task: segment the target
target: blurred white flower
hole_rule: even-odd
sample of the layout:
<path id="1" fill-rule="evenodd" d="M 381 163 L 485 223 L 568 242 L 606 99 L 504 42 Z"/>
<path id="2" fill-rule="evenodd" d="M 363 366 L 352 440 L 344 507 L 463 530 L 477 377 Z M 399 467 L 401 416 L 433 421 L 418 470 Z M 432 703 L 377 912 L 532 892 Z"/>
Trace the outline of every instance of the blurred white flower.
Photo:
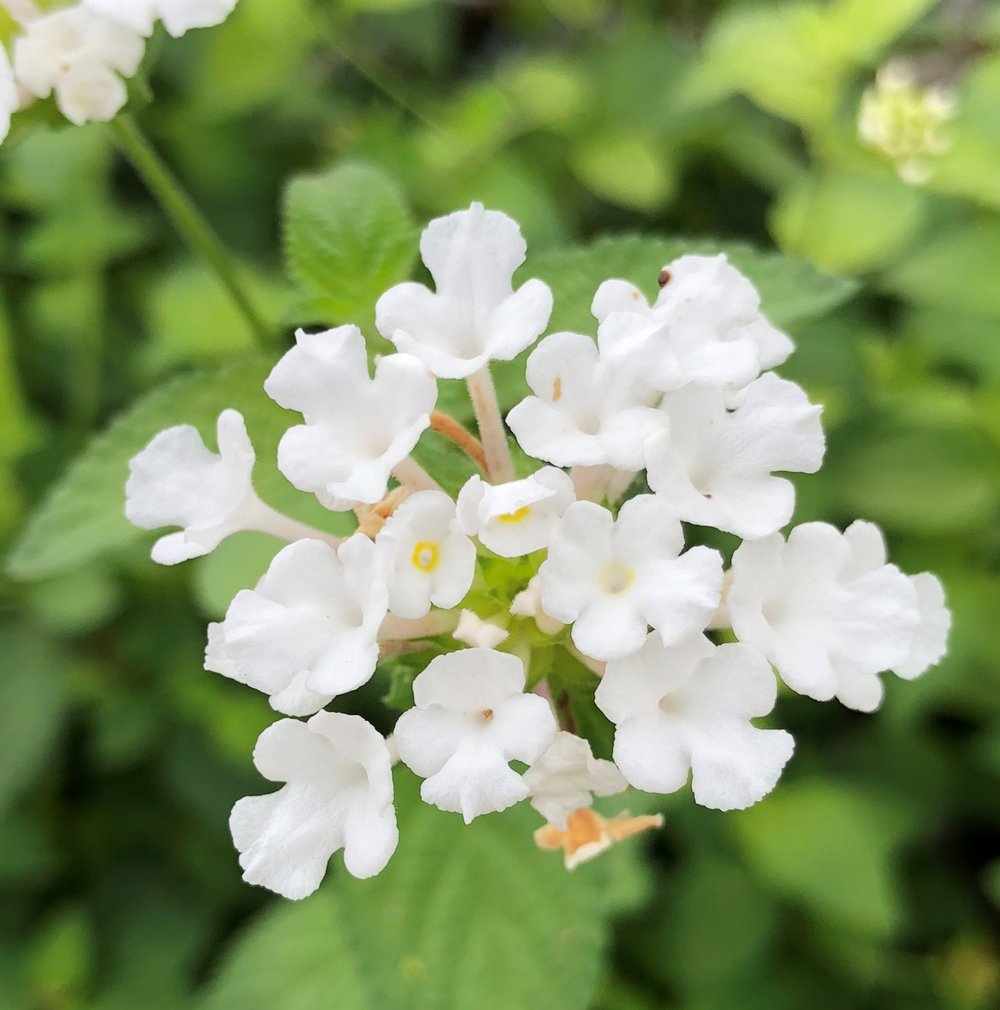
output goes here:
<path id="1" fill-rule="evenodd" d="M 229 825 L 247 882 L 265 887 L 289 899 L 301 899 L 314 892 L 324 878 L 331 855 L 343 848 L 345 868 L 355 877 L 368 878 L 383 870 L 398 843 L 389 750 L 380 734 L 361 717 L 321 711 L 305 723 L 289 719 L 281 720 L 262 732 L 254 751 L 254 763 L 264 778 L 285 784 L 273 794 L 241 798 L 233 808 Z"/>
<path id="2" fill-rule="evenodd" d="M 13 68 L 18 83 L 36 98 L 45 98 L 54 92 L 57 106 L 67 119 L 78 125 L 91 120 L 110 121 L 126 103 L 127 93 L 122 76 L 131 77 L 138 70 L 144 51 L 144 41 L 141 35 L 117 22 L 80 5 L 58 10 L 27 22 L 14 42 Z"/>
<path id="3" fill-rule="evenodd" d="M 565 623 L 573 623 L 572 640 L 582 652 L 596 660 L 617 659 L 636 651 L 644 644 L 648 626 L 652 626 L 668 646 L 704 629 L 719 603 L 722 585 L 722 558 L 716 551 L 699 546 L 681 555 L 684 544 L 680 523 L 667 503 L 647 494 L 625 502 L 616 521 L 608 510 L 589 501 L 571 504 L 551 536 L 548 555 L 539 572 L 544 612 Z"/>
<path id="4" fill-rule="evenodd" d="M 147 37 L 152 34 L 156 21 L 160 20 L 169 34 L 178 38 L 190 29 L 216 26 L 224 21 L 232 12 L 238 0 L 82 0 L 85 6 L 126 26 L 133 31 Z"/>
<path id="5" fill-rule="evenodd" d="M 420 790 L 423 800 L 446 811 L 460 812 L 467 824 L 479 815 L 505 809 L 529 796 L 529 788 L 524 779 L 508 766 L 511 759 L 531 764 L 541 756 L 556 735 L 556 723 L 548 702 L 536 695 L 523 693 L 525 683 L 523 665 L 517 657 L 487 649 L 474 648 L 435 657 L 413 683 L 415 707 L 402 714 L 393 735 L 401 761 L 425 780 Z"/>
<path id="6" fill-rule="evenodd" d="M 874 86 L 867 89 L 862 96 L 858 116 L 858 136 L 865 145 L 879 152 L 894 163 L 900 179 L 912 185 L 923 185 L 933 176 L 934 159 L 948 150 L 952 144 L 945 127 L 955 114 L 956 101 L 951 91 L 942 86 L 920 87 L 912 69 L 903 62 L 893 61 L 878 71 Z"/>
<path id="7" fill-rule="evenodd" d="M 408 457 L 423 431 L 428 427 L 437 396 L 436 382 L 419 361 L 410 355 L 396 354 L 379 359 L 373 379 L 369 376 L 367 350 L 363 336 L 357 326 L 348 325 L 320 333 L 296 332 L 296 346 L 287 352 L 274 368 L 263 386 L 268 395 L 283 407 L 300 412 L 306 423 L 290 428 L 282 438 L 278 453 L 278 468 L 297 489 L 313 492 L 325 507 L 343 512 L 356 503 L 374 504 L 384 497 L 391 472 Z"/>
<path id="8" fill-rule="evenodd" d="M 0 43 L 0 143 L 6 138 L 9 132 L 13 113 L 19 109 L 21 101 L 18 87 L 6 48 Z"/>
<path id="9" fill-rule="evenodd" d="M 700 634 L 668 649 L 651 633 L 639 653 L 609 663 L 596 692 L 596 705 L 616 724 L 614 760 L 631 785 L 650 792 L 671 793 L 683 787 L 690 773 L 695 800 L 701 805 L 720 810 L 743 809 L 758 801 L 774 787 L 795 746 L 792 736 L 785 731 L 754 728 L 750 720 L 770 713 L 776 701 L 776 681 L 768 663 L 757 651 L 743 644 L 715 646 Z"/>
<path id="10" fill-rule="evenodd" d="M 420 243 L 421 256 L 436 284 L 435 293 L 420 283 L 403 283 L 384 293 L 376 305 L 376 328 L 401 351 L 417 356 L 439 378 L 464 378 L 475 374 L 492 360 L 510 360 L 535 341 L 545 328 L 552 310 L 552 291 L 540 280 L 529 280 L 514 292 L 511 277 L 525 259 L 526 245 L 517 223 L 501 212 L 484 209 L 478 202 L 466 209 L 432 221 L 424 231 Z"/>

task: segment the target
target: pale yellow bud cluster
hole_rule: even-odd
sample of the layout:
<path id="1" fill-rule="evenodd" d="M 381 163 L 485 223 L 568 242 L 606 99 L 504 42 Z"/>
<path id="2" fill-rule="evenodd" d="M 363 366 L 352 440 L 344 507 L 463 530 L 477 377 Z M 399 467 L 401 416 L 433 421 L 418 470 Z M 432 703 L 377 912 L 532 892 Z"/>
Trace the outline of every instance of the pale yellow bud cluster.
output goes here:
<path id="1" fill-rule="evenodd" d="M 864 144 L 878 151 L 893 162 L 900 177 L 907 183 L 918 185 L 925 183 L 933 174 L 933 159 L 947 150 L 951 143 L 946 131 L 946 125 L 953 116 L 955 104 L 951 92 L 939 85 L 921 87 L 909 66 L 893 61 L 877 73 L 875 84 L 864 92 L 859 108 L 858 134 Z"/>

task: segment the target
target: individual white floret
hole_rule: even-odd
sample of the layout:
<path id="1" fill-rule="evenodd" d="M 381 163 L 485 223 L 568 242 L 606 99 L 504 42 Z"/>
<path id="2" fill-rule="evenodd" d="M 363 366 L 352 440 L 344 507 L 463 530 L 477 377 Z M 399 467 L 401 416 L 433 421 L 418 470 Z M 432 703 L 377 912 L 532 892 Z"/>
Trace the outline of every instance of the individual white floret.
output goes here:
<path id="1" fill-rule="evenodd" d="M 580 334 L 564 332 L 547 336 L 532 353 L 526 365 L 526 380 L 535 395 L 525 398 L 507 415 L 507 422 L 525 453 L 559 466 L 587 466 L 610 465 L 620 469 L 636 471 L 644 466 L 643 445 L 648 437 L 667 428 L 666 416 L 648 405 L 649 395 L 645 385 L 635 379 L 632 369 L 617 368 L 600 359 L 595 341 Z"/>
<path id="2" fill-rule="evenodd" d="M 419 283 L 401 283 L 383 294 L 376 306 L 376 328 L 401 351 L 417 356 L 436 375 L 443 378 L 465 378 L 482 369 L 490 360 L 510 360 L 535 341 L 545 328 L 552 310 L 552 291 L 539 280 L 528 280 L 515 292 L 512 286 L 512 275 L 524 261 L 527 247 L 516 222 L 501 212 L 486 209 L 477 202 L 467 209 L 433 220 L 424 231 L 420 243 L 421 256 L 435 282 L 436 292 Z"/>
<path id="3" fill-rule="evenodd" d="M 599 708 L 616 724 L 614 760 L 630 784 L 645 791 L 670 794 L 684 786 L 690 773 L 696 803 L 719 810 L 743 809 L 762 799 L 774 786 L 794 749 L 794 740 L 786 731 L 759 729 L 750 720 L 770 713 L 776 701 L 776 681 L 768 663 L 759 652 L 745 645 L 729 644 L 717 647 L 699 634 L 671 648 L 665 648 L 659 638 L 651 633 L 639 653 L 609 663 L 594 698 Z"/>
<path id="4" fill-rule="evenodd" d="M 828 524 L 816 522 L 794 527 L 786 542 L 778 532 L 760 541 L 746 541 L 734 554 L 726 608 L 738 639 L 759 649 L 774 664 L 785 683 L 797 692 L 822 701 L 837 697 L 846 707 L 872 712 L 881 702 L 882 686 L 877 673 L 904 667 L 913 647 L 921 616 L 917 590 L 911 581 L 893 565 L 876 563 L 869 538 L 843 534 Z"/>
<path id="5" fill-rule="evenodd" d="M 517 657 L 487 649 L 473 648 L 436 657 L 413 682 L 415 707 L 404 713 L 397 722 L 394 737 L 400 759 L 424 780 L 420 794 L 425 801 L 447 811 L 460 812 L 467 824 L 480 815 L 504 809 L 528 797 L 530 789 L 524 779 L 508 766 L 512 759 L 530 764 L 538 759 L 551 743 L 558 729 L 549 704 L 541 696 L 523 693 L 525 682 L 523 665 Z"/>
<path id="6" fill-rule="evenodd" d="M 5 46 L 0 45 L 0 143 L 6 138 L 10 129 L 12 115 L 20 108 L 21 103 L 19 90 Z"/>
<path id="7" fill-rule="evenodd" d="M 373 675 L 378 656 L 377 634 L 387 612 L 388 590 L 383 564 L 372 541 L 357 534 L 336 548 L 317 540 L 298 540 L 278 553 L 254 590 L 241 590 L 233 600 L 221 625 L 211 634 L 205 667 L 268 694 L 272 708 L 287 715 L 309 715 L 335 697 L 360 687 Z"/>
<path id="8" fill-rule="evenodd" d="M 385 496 L 391 471 L 406 459 L 429 424 L 437 395 L 436 382 L 416 358 L 401 353 L 380 358 L 371 379 L 364 337 L 356 326 L 348 325 L 320 333 L 296 332 L 296 345 L 282 357 L 264 384 L 265 391 L 281 406 L 301 413 L 306 423 L 289 429 L 281 439 L 278 452 L 278 468 L 297 489 L 313 492 L 325 507 L 343 512 L 356 503 L 375 504 Z"/>
<path id="9" fill-rule="evenodd" d="M 591 806 L 593 796 L 609 796 L 623 791 L 627 784 L 619 769 L 610 761 L 594 758 L 589 742 L 569 732 L 560 731 L 548 749 L 524 774 L 523 779 L 529 788 L 531 805 L 551 824 L 565 829 L 568 816 L 577 810 Z"/>
<path id="10" fill-rule="evenodd" d="M 125 515 L 132 523 L 144 529 L 153 529 L 170 525 L 182 526 L 182 531 L 161 537 L 153 546 L 151 557 L 160 564 L 173 564 L 209 553 L 226 537 L 241 530 L 259 528 L 259 520 L 266 509 L 253 490 L 251 478 L 255 457 L 242 414 L 232 409 L 221 412 L 217 424 L 218 455 L 207 449 L 197 429 L 189 425 L 171 427 L 157 434 L 143 450 L 129 461 L 130 474 L 125 487 L 126 498 Z"/>
<path id="11" fill-rule="evenodd" d="M 85 7 L 77 5 L 47 14 L 28 22 L 14 44 L 14 71 L 19 84 L 34 97 L 44 98 L 54 92 L 57 106 L 66 118 L 78 125 L 91 120 L 110 121 L 127 102 L 127 91 L 121 75 L 129 78 L 137 71 L 144 52 L 144 39 L 134 31 Z"/>
<path id="12" fill-rule="evenodd" d="M 495 623 L 481 618 L 471 610 L 463 609 L 456 627 L 452 634 L 453 638 L 469 646 L 487 649 L 494 649 L 508 637 L 508 630 Z"/>
<path id="13" fill-rule="evenodd" d="M 444 609 L 455 607 L 468 593 L 475 573 L 476 547 L 462 531 L 456 518 L 456 503 L 445 493 L 433 491 L 420 491 L 407 498 L 396 510 L 376 537 L 376 545 L 386 555 L 390 574 L 389 610 L 397 616 L 412 619 L 425 617 L 432 605 Z"/>
<path id="14" fill-rule="evenodd" d="M 629 500 L 622 507 L 616 521 L 608 510 L 589 501 L 571 504 L 551 536 L 547 558 L 539 571 L 544 612 L 565 623 L 573 623 L 572 640 L 584 654 L 598 660 L 618 659 L 638 650 L 644 643 L 649 625 L 653 627 L 667 646 L 705 628 L 719 602 L 722 585 L 722 558 L 716 551 L 699 546 L 681 555 L 684 544 L 680 522 L 666 502 L 646 494 Z"/>
<path id="15" fill-rule="evenodd" d="M 575 498 L 572 481 L 565 472 L 553 467 L 544 467 L 528 478 L 496 485 L 488 484 L 476 475 L 470 478 L 460 491 L 457 503 L 458 522 L 466 534 L 478 537 L 482 544 L 495 553 L 505 557 L 518 557 L 545 548 L 557 522 Z"/>
<path id="16" fill-rule="evenodd" d="M 315 891 L 325 875 L 330 857 L 343 848 L 345 869 L 357 878 L 369 878 L 382 870 L 397 847 L 398 833 L 393 798 L 390 753 L 382 736 L 360 716 L 321 711 L 305 723 L 289 719 L 276 722 L 261 734 L 254 751 L 254 763 L 263 776 L 284 786 L 270 795 L 240 798 L 230 816 L 230 828 L 247 883 L 263 886 L 289 899 L 302 899 Z"/>
<path id="17" fill-rule="evenodd" d="M 820 421 L 821 407 L 812 405 L 800 387 L 769 372 L 751 383 L 735 411 L 727 411 L 725 393 L 721 387 L 692 384 L 665 396 L 661 408 L 670 419 L 669 432 L 654 436 L 646 445 L 648 485 L 672 506 L 682 520 L 727 531 L 743 538 L 756 539 L 777 531 L 793 517 L 795 492 L 792 482 L 772 474 L 776 471 L 813 473 L 820 468 L 826 443 Z"/>
<path id="18" fill-rule="evenodd" d="M 788 337 L 772 326 L 760 311 L 760 297 L 752 283 L 729 263 L 724 253 L 716 256 L 685 255 L 667 265 L 660 274 L 661 290 L 652 307 L 633 285 L 618 280 L 606 281 L 597 291 L 591 309 L 600 322 L 599 342 L 603 357 L 628 363 L 657 390 L 670 391 L 692 381 L 741 388 L 763 371 L 785 361 L 795 347 Z"/>
<path id="19" fill-rule="evenodd" d="M 238 0 L 82 0 L 85 6 L 122 24 L 141 35 L 148 36 L 152 34 L 156 21 L 160 20 L 169 34 L 177 38 L 191 29 L 216 26 L 224 21 L 232 12 Z"/>
<path id="20" fill-rule="evenodd" d="M 931 573 L 925 572 L 908 578 L 916 593 L 920 618 L 906 657 L 892 668 L 892 672 L 907 680 L 915 679 L 941 660 L 946 652 L 951 623 L 951 614 L 946 605 L 944 591 L 940 580 Z M 844 538 L 851 547 L 852 561 L 847 574 L 855 578 L 880 569 L 887 563 L 887 553 L 884 538 L 879 528 L 873 523 L 857 520 L 844 531 Z"/>

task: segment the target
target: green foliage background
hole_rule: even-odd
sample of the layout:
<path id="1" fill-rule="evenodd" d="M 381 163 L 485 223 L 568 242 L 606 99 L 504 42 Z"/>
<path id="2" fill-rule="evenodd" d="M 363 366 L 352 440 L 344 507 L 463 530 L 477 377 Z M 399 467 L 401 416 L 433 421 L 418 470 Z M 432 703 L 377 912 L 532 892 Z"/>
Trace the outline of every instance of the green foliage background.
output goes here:
<path id="1" fill-rule="evenodd" d="M 14 1010 L 375 1010 L 521 1010 L 702 1010 L 860 1007 L 967 1010 L 1000 1006 L 1000 674 L 996 628 L 1000 585 L 1000 6 L 971 0 L 819 0 L 773 5 L 745 0 L 514 0 L 473 4 L 406 0 L 244 0 L 224 27 L 155 42 L 131 108 L 233 251 L 274 336 L 261 347 L 207 268 L 184 248 L 101 127 L 65 128 L 43 108 L 0 149 L 0 536 L 7 549 L 0 603 L 0 1006 Z M 588 328 L 587 305 L 598 280 L 616 273 L 652 289 L 661 263 L 684 249 L 725 249 L 759 283 L 766 311 L 795 337 L 800 350 L 783 370 L 824 404 L 830 447 L 823 473 L 799 481 L 799 519 L 877 520 L 903 568 L 941 573 L 956 615 L 950 657 L 919 682 L 889 682 L 882 712 L 870 717 L 783 694 L 778 711 L 799 747 L 777 792 L 746 813 L 722 815 L 695 807 L 686 793 L 660 802 L 667 827 L 570 874 L 530 844 L 537 818 L 526 807 L 463 827 L 456 818 L 415 804 L 410 778 L 400 775 L 401 848 L 382 877 L 359 883 L 335 868 L 318 896 L 294 906 L 242 885 L 225 823 L 233 800 L 267 786 L 252 772 L 251 745 L 272 716 L 263 699 L 200 669 L 204 623 L 262 571 L 275 545 L 245 534 L 182 570 L 158 569 L 121 513 L 122 462 L 162 425 L 188 420 L 207 429 L 223 405 L 245 410 L 257 444 L 263 496 L 307 520 L 323 513 L 286 486 L 269 461 L 286 418 L 260 393 L 260 380 L 297 325 L 356 321 L 370 332 L 374 296 L 413 270 L 419 223 L 477 199 L 515 215 L 529 239 L 529 271 L 554 285 L 559 327 Z M 856 103 L 881 62 L 901 53 L 956 89 L 960 108 L 930 183 L 913 189 L 855 139 Z M 349 701 L 385 726 L 383 677 Z M 500 370 L 506 401 L 519 396 L 516 369 Z"/>

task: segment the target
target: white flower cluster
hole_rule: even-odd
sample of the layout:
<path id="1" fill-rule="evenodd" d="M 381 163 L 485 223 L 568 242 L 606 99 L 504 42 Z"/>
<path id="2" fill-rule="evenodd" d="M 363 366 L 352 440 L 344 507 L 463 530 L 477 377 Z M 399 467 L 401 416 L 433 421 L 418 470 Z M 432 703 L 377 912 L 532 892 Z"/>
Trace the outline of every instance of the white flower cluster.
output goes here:
<path id="1" fill-rule="evenodd" d="M 825 451 L 819 411 L 799 387 L 767 370 L 787 359 L 793 344 L 761 315 L 757 290 L 724 257 L 684 256 L 664 267 L 655 304 L 622 280 L 608 280 L 595 293 L 596 338 L 564 331 L 544 337 L 527 359 L 528 395 L 506 417 L 521 450 L 545 464 L 518 478 L 488 366 L 526 351 L 547 327 L 553 296 L 540 280 L 511 285 L 527 249 L 516 222 L 477 204 L 429 224 L 420 248 L 437 290 L 409 282 L 390 289 L 377 303 L 376 326 L 400 351 L 377 359 L 372 375 L 362 333 L 353 325 L 298 337 L 264 384 L 269 396 L 304 419 L 281 438 L 277 466 L 290 482 L 332 510 L 356 512 L 358 531 L 343 540 L 299 525 L 264 505 L 252 488 L 253 451 L 240 414 L 227 410 L 219 417 L 217 455 L 187 425 L 161 432 L 131 463 L 126 512 L 140 527 L 181 526 L 155 543 L 153 557 L 166 565 L 207 553 L 235 530 L 260 530 L 287 540 L 256 587 L 238 592 L 222 622 L 209 627 L 206 668 L 265 693 L 284 718 L 262 734 L 253 757 L 263 776 L 284 785 L 271 795 L 240 800 L 230 822 L 246 880 L 298 899 L 314 891 L 336 849 L 356 877 L 379 873 L 398 843 L 390 767 L 398 759 L 421 778 L 424 801 L 469 820 L 527 799 L 548 822 L 537 843 L 565 849 L 569 866 L 660 819 L 605 820 L 589 810 L 592 798 L 634 788 L 671 794 L 691 779 L 695 802 L 721 810 L 746 808 L 772 790 L 794 748 L 788 732 L 754 725 L 775 707 L 778 674 L 797 693 L 867 711 L 879 705 L 882 671 L 914 678 L 942 656 L 950 623 L 940 584 L 931 574 L 908 577 L 888 563 L 879 530 L 860 521 L 843 533 L 822 522 L 779 533 L 793 515 L 794 486 L 778 472 L 815 472 Z M 435 655 L 412 682 L 414 706 L 401 715 L 389 740 L 358 717 L 320 710 L 370 680 L 380 659 L 407 651 L 417 640 Z M 598 682 L 593 703 L 614 726 L 613 762 L 597 759 L 545 679 L 555 653 Z M 482 468 L 452 499 L 410 455 L 431 426 Z M 438 378 L 466 378 L 480 439 L 436 408 Z M 682 521 L 742 537 L 727 573 L 719 551 L 685 544 Z"/>
<path id="2" fill-rule="evenodd" d="M 2 4 L 21 27 L 12 44 L 13 59 L 0 45 L 0 141 L 8 134 L 12 114 L 35 100 L 53 95 L 60 112 L 74 124 L 111 120 L 127 102 L 126 78 L 135 75 L 143 58 L 146 37 L 151 35 L 158 20 L 176 38 L 190 29 L 219 25 L 233 10 L 238 0 L 81 0 L 73 5 L 42 12 L 29 0 L 5 0 Z"/>
<path id="3" fill-rule="evenodd" d="M 934 172 L 934 159 L 950 150 L 951 141 L 946 128 L 956 111 L 956 99 L 951 90 L 941 85 L 921 87 L 912 67 L 903 61 L 892 61 L 877 72 L 875 84 L 863 93 L 858 112 L 858 136 L 863 143 L 893 162 L 900 178 L 911 185 L 921 185 L 929 181 Z"/>

